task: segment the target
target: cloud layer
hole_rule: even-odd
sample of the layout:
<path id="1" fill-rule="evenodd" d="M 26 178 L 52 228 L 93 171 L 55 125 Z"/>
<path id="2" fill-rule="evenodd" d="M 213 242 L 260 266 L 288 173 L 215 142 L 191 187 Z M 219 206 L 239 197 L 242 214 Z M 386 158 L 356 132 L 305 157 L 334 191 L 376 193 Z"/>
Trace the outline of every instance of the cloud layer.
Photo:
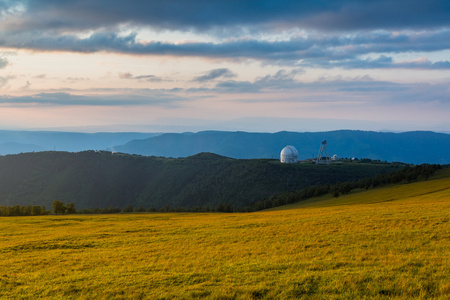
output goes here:
<path id="1" fill-rule="evenodd" d="M 9 17 L 9 26 L 22 30 L 32 28 L 41 30 L 56 29 L 61 31 L 95 29 L 123 24 L 142 25 L 171 30 L 190 29 L 201 31 L 216 29 L 220 27 L 258 26 L 297 27 L 330 30 L 390 29 L 439 28 L 450 24 L 449 12 L 450 8 L 449 2 L 444 0 L 399 0 L 395 1 L 381 0 L 305 1 L 292 0 L 284 1 L 270 0 L 266 1 L 250 0 L 232 1 L 212 0 L 208 1 L 198 0 L 135 1 L 129 2 L 118 0 L 77 1 L 69 0 L 5 0 L 0 6 L 3 17 Z"/>
<path id="2" fill-rule="evenodd" d="M 423 1 L 419 0 L 331 1 L 312 2 L 308 1 L 180 1 L 135 1 L 131 4 L 120 1 L 74 1 L 34 0 L 30 1 L 3 1 L 0 9 L 1 21 L 0 46 L 4 47 L 52 51 L 66 51 L 87 53 L 106 52 L 140 55 L 160 55 L 230 59 L 254 59 L 277 64 L 295 64 L 299 66 L 330 68 L 397 68 L 450 69 L 450 60 L 399 62 L 385 53 L 420 52 L 450 50 L 450 2 L 442 0 Z M 214 41 L 201 40 L 181 41 L 148 40 L 141 37 L 140 33 L 145 28 L 152 30 L 170 30 L 179 32 L 179 36 L 188 31 L 205 34 Z M 378 54 L 378 58 L 362 58 L 369 55 Z M 291 32 L 283 39 L 276 39 L 286 33 Z"/>
<path id="3" fill-rule="evenodd" d="M 426 120 L 448 124 L 450 106 L 450 2 L 446 0 L 326 0 L 322 1 L 276 0 L 207 1 L 201 0 L 130 1 L 114 0 L 0 0 L 0 96 L 0 119 L 14 118 L 13 111 L 23 120 L 21 112 L 27 110 L 42 119 L 52 119 L 46 115 L 53 111 L 58 119 L 63 119 L 75 109 L 87 116 L 89 112 L 120 111 L 117 115 L 105 116 L 106 119 L 129 119 L 133 123 L 163 117 L 175 120 L 202 118 L 222 119 L 263 117 L 280 118 L 337 118 L 374 121 L 397 120 L 408 122 Z"/>
<path id="4" fill-rule="evenodd" d="M 194 81 L 203 82 L 205 82 L 220 78 L 228 78 L 235 77 L 236 75 L 226 68 L 218 68 L 220 69 L 215 69 L 208 72 L 207 74 L 194 78 Z"/>
<path id="5" fill-rule="evenodd" d="M 9 63 L 7 59 L 1 58 L 0 59 L 0 69 L 2 69 L 6 67 Z"/>
<path id="6" fill-rule="evenodd" d="M 10 96 L 6 95 L 0 96 L 0 105 L 11 107 L 16 107 L 33 105 L 48 106 L 120 106 L 124 107 L 131 106 L 157 106 L 171 108 L 178 106 L 182 102 L 186 100 L 184 97 L 178 96 L 168 91 L 154 90 L 135 90 L 129 91 L 115 90 L 113 95 L 103 95 L 99 94 L 100 90 L 96 90 L 97 94 L 87 95 L 79 95 L 74 93 L 64 92 L 50 92 L 28 95 L 30 96 Z M 111 93 L 112 90 L 107 91 Z"/>

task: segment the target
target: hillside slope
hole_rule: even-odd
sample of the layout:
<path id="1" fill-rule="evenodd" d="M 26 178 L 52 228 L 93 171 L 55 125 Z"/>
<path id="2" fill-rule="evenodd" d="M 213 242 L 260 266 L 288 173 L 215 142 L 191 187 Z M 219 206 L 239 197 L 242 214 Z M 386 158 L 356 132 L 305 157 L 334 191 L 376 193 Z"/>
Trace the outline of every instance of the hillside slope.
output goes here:
<path id="1" fill-rule="evenodd" d="M 170 157 L 184 157 L 194 155 L 201 152 L 210 152 L 229 157 L 242 159 L 259 158 L 279 158 L 280 152 L 286 145 L 294 145 L 299 152 L 300 159 L 308 159 L 317 156 L 322 141 L 327 139 L 330 155 L 336 154 L 340 157 L 353 157 L 387 161 L 398 161 L 416 164 L 426 163 L 437 164 L 450 164 L 450 158 L 444 150 L 450 148 L 450 135 L 431 132 L 386 133 L 363 131 L 340 130 L 340 131 L 306 133 L 288 132 L 266 133 L 228 132 L 207 131 L 198 133 L 166 134 L 142 140 L 135 140 L 121 146 L 113 147 L 116 151 L 134 154 Z"/>
<path id="2" fill-rule="evenodd" d="M 73 202 L 77 208 L 105 208 L 110 206 L 123 208 L 127 205 L 160 208 L 167 206 L 188 208 L 197 207 L 215 207 L 220 204 L 227 204 L 237 207 L 243 207 L 277 193 L 298 190 L 308 186 L 349 181 L 399 170 L 404 165 L 355 163 L 328 165 L 299 164 L 285 165 L 276 160 L 261 159 L 245 160 L 238 160 L 205 153 L 186 158 L 173 159 L 101 152 L 89 151 L 77 153 L 57 152 L 56 151 L 0 156 L 0 205 L 46 205 L 48 208 L 55 199 L 66 203 Z"/>
<path id="3" fill-rule="evenodd" d="M 428 181 L 359 193 L 361 197 L 353 204 L 301 207 L 282 210 L 247 213 L 146 213 L 99 215 L 79 215 L 0 218 L 0 252 L 2 259 L 0 299 L 80 299 L 236 299 L 450 299 L 450 231 L 448 179 Z M 363 203 L 371 193 L 378 194 L 371 203 Z M 350 195 L 336 199 L 342 201 L 355 195 Z M 386 191 L 394 191 L 392 200 Z M 422 196 L 415 192 L 426 191 Z"/>
<path id="4" fill-rule="evenodd" d="M 355 191 L 350 194 L 336 198 L 329 195 L 313 198 L 297 203 L 271 209 L 269 210 L 280 210 L 313 207 L 329 207 L 345 205 L 362 205 L 398 201 L 418 201 L 434 199 L 450 200 L 450 168 L 437 170 L 431 179 L 419 182 L 398 184 L 369 190 L 362 190 Z"/>

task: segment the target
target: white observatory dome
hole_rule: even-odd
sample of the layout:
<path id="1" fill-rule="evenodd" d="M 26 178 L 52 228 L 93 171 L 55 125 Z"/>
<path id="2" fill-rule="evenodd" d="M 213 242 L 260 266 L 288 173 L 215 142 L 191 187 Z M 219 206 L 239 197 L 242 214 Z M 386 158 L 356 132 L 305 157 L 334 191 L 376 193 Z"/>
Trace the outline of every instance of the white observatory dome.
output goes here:
<path id="1" fill-rule="evenodd" d="M 293 146 L 286 146 L 286 147 L 282 149 L 280 156 L 280 162 L 283 163 L 297 163 L 298 161 L 298 153 L 297 149 Z"/>

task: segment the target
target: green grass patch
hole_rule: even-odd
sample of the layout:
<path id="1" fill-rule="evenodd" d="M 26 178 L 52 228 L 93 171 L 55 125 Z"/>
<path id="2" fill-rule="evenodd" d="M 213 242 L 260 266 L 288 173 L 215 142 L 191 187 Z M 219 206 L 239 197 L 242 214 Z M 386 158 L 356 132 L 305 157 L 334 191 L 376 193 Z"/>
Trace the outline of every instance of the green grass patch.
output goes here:
<path id="1" fill-rule="evenodd" d="M 0 250 L 2 261 L 0 269 L 0 298 L 34 299 L 38 298 L 61 299 L 263 299 L 449 299 L 450 294 L 450 180 L 444 170 L 430 180 L 353 193 L 336 199 L 328 196 L 276 210 L 252 213 L 166 213 L 65 216 L 45 216 L 0 218 Z"/>

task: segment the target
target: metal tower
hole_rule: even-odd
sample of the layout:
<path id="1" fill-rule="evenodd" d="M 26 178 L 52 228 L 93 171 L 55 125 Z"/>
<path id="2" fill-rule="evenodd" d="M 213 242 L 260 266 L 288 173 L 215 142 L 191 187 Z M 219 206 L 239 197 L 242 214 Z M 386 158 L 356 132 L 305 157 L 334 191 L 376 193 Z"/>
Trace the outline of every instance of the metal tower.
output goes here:
<path id="1" fill-rule="evenodd" d="M 325 139 L 321 144 L 318 156 L 316 162 L 316 164 L 329 164 L 330 162 L 330 158 L 328 150 L 327 142 Z"/>

